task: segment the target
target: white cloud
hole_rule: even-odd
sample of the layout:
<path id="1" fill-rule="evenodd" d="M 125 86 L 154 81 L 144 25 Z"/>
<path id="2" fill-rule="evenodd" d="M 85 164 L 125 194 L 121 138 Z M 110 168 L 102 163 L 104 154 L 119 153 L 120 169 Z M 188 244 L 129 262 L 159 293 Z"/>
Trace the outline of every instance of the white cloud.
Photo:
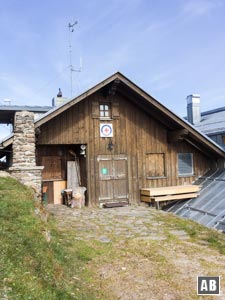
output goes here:
<path id="1" fill-rule="evenodd" d="M 149 83 L 151 87 L 152 90 L 158 92 L 172 87 L 176 82 L 175 77 L 176 79 L 175 73 L 177 72 L 176 69 L 168 68 L 169 69 L 165 69 L 159 72 L 154 74 L 149 81 Z"/>
<path id="2" fill-rule="evenodd" d="M 219 0 L 188 0 L 190 1 L 186 1 L 182 9 L 184 14 L 185 14 L 188 16 L 200 16 L 209 15 L 213 10 L 218 8 L 222 6 L 222 2 Z"/>

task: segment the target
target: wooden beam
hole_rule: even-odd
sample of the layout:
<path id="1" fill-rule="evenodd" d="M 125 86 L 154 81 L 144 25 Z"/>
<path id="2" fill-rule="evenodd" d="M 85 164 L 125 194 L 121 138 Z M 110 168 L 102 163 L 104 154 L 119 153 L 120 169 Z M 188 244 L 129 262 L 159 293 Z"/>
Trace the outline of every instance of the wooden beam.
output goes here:
<path id="1" fill-rule="evenodd" d="M 200 195 L 197 193 L 188 193 L 186 194 L 173 195 L 165 196 L 151 197 L 150 199 L 156 202 L 164 201 L 179 200 L 195 198 Z"/>
<path id="2" fill-rule="evenodd" d="M 187 137 L 188 135 L 188 130 L 186 129 L 178 129 L 180 130 L 168 131 L 167 135 L 167 139 L 169 143 L 174 142 L 180 141 Z"/>
<path id="3" fill-rule="evenodd" d="M 114 96 L 116 93 L 118 87 L 120 83 L 120 80 L 119 79 L 115 79 L 112 84 L 111 84 L 108 92 L 109 94 L 109 96 Z"/>
<path id="4" fill-rule="evenodd" d="M 108 85 L 107 85 L 102 89 L 102 93 L 104 97 L 108 97 L 110 98 L 115 96 L 118 89 L 118 87 L 121 81 L 119 79 L 115 79 L 113 82 Z"/>
<path id="5" fill-rule="evenodd" d="M 200 186 L 198 185 L 184 185 L 182 186 L 171 186 L 167 187 L 151 188 L 141 189 L 141 195 L 152 197 L 157 196 L 171 195 L 178 194 L 182 194 L 199 192 L 200 188 Z"/>
<path id="6" fill-rule="evenodd" d="M 149 196 L 141 195 L 141 199 L 140 197 L 141 201 L 146 202 L 150 202 L 148 203 L 153 202 Z"/>
<path id="7" fill-rule="evenodd" d="M 121 85 L 118 90 L 119 90 L 120 94 L 130 100 L 139 107 L 143 110 L 153 118 L 162 124 L 167 128 L 173 129 L 176 124 L 172 119 L 164 118 L 162 112 L 161 112 L 156 108 L 153 106 L 146 100 L 141 99 L 140 95 L 133 95 L 135 94 L 131 91 L 125 88 Z"/>

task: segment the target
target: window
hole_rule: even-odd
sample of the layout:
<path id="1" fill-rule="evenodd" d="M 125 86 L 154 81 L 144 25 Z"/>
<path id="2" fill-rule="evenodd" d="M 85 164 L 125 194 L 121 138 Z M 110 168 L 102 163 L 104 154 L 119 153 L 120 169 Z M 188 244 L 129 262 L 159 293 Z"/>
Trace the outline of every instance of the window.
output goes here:
<path id="1" fill-rule="evenodd" d="M 111 112 L 110 105 L 108 104 L 100 104 L 99 107 L 100 114 L 100 118 L 110 118 L 111 116 Z"/>
<path id="2" fill-rule="evenodd" d="M 193 175 L 193 154 L 191 153 L 178 153 L 178 175 L 181 176 L 189 176 Z"/>
<path id="3" fill-rule="evenodd" d="M 163 153 L 147 153 L 146 158 L 146 177 L 151 179 L 152 178 L 165 177 L 165 154 Z"/>

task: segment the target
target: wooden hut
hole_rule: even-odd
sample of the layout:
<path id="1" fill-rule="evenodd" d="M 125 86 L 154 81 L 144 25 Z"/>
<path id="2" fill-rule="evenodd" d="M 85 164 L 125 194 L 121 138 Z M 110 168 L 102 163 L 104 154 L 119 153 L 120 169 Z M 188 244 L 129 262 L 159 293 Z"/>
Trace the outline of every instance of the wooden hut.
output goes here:
<path id="1" fill-rule="evenodd" d="M 60 203 L 60 195 L 62 190 L 68 187 L 68 180 L 76 181 L 76 184 L 87 188 L 85 204 L 91 206 L 98 206 L 102 203 L 112 202 L 117 203 L 128 203 L 132 204 L 140 202 L 140 188 L 147 188 L 190 184 L 211 169 L 217 168 L 225 156 L 225 152 L 212 141 L 198 131 L 191 125 L 172 112 L 120 73 L 116 73 L 74 99 L 53 110 L 51 110 L 35 122 L 37 136 L 36 149 L 37 164 L 44 167 L 43 174 L 43 186 L 48 190 L 48 202 Z"/>

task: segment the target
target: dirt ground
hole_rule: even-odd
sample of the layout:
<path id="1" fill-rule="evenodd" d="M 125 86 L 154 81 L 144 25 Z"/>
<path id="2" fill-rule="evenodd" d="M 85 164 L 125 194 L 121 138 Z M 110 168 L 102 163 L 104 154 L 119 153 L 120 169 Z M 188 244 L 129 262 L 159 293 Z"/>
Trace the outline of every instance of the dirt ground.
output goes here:
<path id="1" fill-rule="evenodd" d="M 186 231 L 177 227 L 175 223 L 181 221 L 167 213 L 150 208 L 139 206 L 108 209 L 87 209 L 75 210 L 62 206 L 49 205 L 48 209 L 56 218 L 57 224 L 61 231 L 73 236 L 74 242 L 83 241 L 96 248 L 101 253 L 88 263 L 88 268 L 94 272 L 95 280 L 91 283 L 94 288 L 101 289 L 108 295 L 107 299 L 138 300 L 179 300 L 202 299 L 225 300 L 225 255 L 220 254 L 218 250 L 211 248 L 205 239 L 197 240 L 192 238 Z M 221 294 L 217 296 L 197 296 L 196 288 L 197 284 L 197 276 L 221 276 Z M 194 226 L 192 221 L 187 227 Z"/>

